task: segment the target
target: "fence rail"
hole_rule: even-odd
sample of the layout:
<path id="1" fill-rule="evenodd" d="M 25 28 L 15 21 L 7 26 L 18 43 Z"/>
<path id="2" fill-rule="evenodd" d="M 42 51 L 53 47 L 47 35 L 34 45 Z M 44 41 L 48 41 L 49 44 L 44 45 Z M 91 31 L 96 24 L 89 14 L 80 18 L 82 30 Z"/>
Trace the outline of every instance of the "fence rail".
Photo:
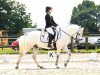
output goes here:
<path id="1" fill-rule="evenodd" d="M 10 40 L 16 40 L 18 37 L 19 36 L 0 36 L 0 43 L 1 41 L 0 49 L 1 47 L 3 51 L 3 48 L 7 48 L 11 47 L 11 44 L 10 44 L 9 45 L 10 41 L 11 41 L 11 43 L 14 42 Z M 2 39 L 7 38 L 8 40 L 7 39 L 8 45 L 4 45 L 4 40 Z"/>
<path id="2" fill-rule="evenodd" d="M 19 37 L 17 36 L 0 36 L 0 39 L 1 43 L 0 48 L 4 49 L 2 48 L 7 48 L 11 47 L 11 44 L 5 45 L 3 44 L 3 40 L 1 39 L 7 38 L 9 43 L 10 41 L 8 40 L 14 40 L 12 41 L 11 42 L 11 43 Z M 73 39 L 70 40 L 72 40 L 70 48 L 72 49 L 70 50 L 73 50 L 73 46 L 74 48 L 73 43 Z M 99 44 L 95 44 L 95 47 L 100 46 L 100 44 L 98 45 Z M 17 46 L 16 45 L 16 47 L 17 47 Z M 76 46 L 75 45 L 75 47 L 76 47 Z"/>
<path id="3" fill-rule="evenodd" d="M 0 36 L 0 38 L 18 38 L 18 36 Z"/>

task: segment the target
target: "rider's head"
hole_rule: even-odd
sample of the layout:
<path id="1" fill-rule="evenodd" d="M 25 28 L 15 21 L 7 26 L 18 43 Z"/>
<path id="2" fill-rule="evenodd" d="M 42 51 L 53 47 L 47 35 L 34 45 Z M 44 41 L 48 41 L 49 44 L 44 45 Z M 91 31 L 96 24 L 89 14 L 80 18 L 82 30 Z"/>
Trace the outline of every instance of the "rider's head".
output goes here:
<path id="1" fill-rule="evenodd" d="M 46 13 L 47 13 L 51 14 L 52 10 L 52 7 L 47 6 L 46 9 Z"/>

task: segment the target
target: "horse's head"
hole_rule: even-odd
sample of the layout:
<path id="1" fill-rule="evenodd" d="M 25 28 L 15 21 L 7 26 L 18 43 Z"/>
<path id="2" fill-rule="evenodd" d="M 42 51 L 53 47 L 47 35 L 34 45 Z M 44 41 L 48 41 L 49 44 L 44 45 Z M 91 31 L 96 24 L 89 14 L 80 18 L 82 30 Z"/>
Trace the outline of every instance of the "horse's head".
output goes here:
<path id="1" fill-rule="evenodd" d="M 84 30 L 85 29 L 80 27 L 79 31 L 77 32 L 76 39 L 75 43 L 79 43 L 79 42 L 82 38 Z"/>
<path id="2" fill-rule="evenodd" d="M 80 28 L 80 29 L 77 34 L 77 37 L 81 38 L 83 36 L 84 28 Z"/>

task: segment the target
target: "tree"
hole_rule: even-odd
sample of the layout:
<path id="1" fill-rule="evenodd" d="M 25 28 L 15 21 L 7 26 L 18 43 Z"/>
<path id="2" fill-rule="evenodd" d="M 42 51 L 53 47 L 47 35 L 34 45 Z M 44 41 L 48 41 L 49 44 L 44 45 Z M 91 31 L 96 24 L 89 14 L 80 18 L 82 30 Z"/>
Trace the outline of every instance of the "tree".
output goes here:
<path id="1" fill-rule="evenodd" d="M 100 23 L 100 5 L 94 5 L 96 4 L 92 1 L 87 0 L 83 0 L 82 4 L 80 4 L 76 7 L 74 7 L 72 14 L 70 23 L 72 24 L 76 24 L 81 26 L 85 28 L 85 31 L 92 32 L 98 32 L 99 31 Z"/>
<path id="2" fill-rule="evenodd" d="M 32 28 L 36 28 L 37 27 L 37 23 L 35 22 L 33 26 L 32 27 Z"/>
<path id="3" fill-rule="evenodd" d="M 22 32 L 22 28 L 27 27 L 32 27 L 32 22 L 30 18 L 31 13 L 30 15 L 30 13 L 27 14 L 25 10 L 25 5 L 21 4 L 18 2 L 16 2 L 12 0 L 0 0 L 0 30 L 8 30 L 8 33 L 11 34 L 18 34 Z"/>

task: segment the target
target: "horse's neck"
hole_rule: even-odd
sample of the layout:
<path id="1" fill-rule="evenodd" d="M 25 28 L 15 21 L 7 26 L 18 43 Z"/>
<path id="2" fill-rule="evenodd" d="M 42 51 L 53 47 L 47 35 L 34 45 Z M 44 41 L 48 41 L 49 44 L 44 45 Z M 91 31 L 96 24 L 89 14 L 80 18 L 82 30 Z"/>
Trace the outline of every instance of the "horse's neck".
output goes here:
<path id="1" fill-rule="evenodd" d="M 79 31 L 77 29 L 79 28 L 69 27 L 65 29 L 64 29 L 66 33 L 67 33 L 71 36 L 75 36 L 77 31 Z"/>

